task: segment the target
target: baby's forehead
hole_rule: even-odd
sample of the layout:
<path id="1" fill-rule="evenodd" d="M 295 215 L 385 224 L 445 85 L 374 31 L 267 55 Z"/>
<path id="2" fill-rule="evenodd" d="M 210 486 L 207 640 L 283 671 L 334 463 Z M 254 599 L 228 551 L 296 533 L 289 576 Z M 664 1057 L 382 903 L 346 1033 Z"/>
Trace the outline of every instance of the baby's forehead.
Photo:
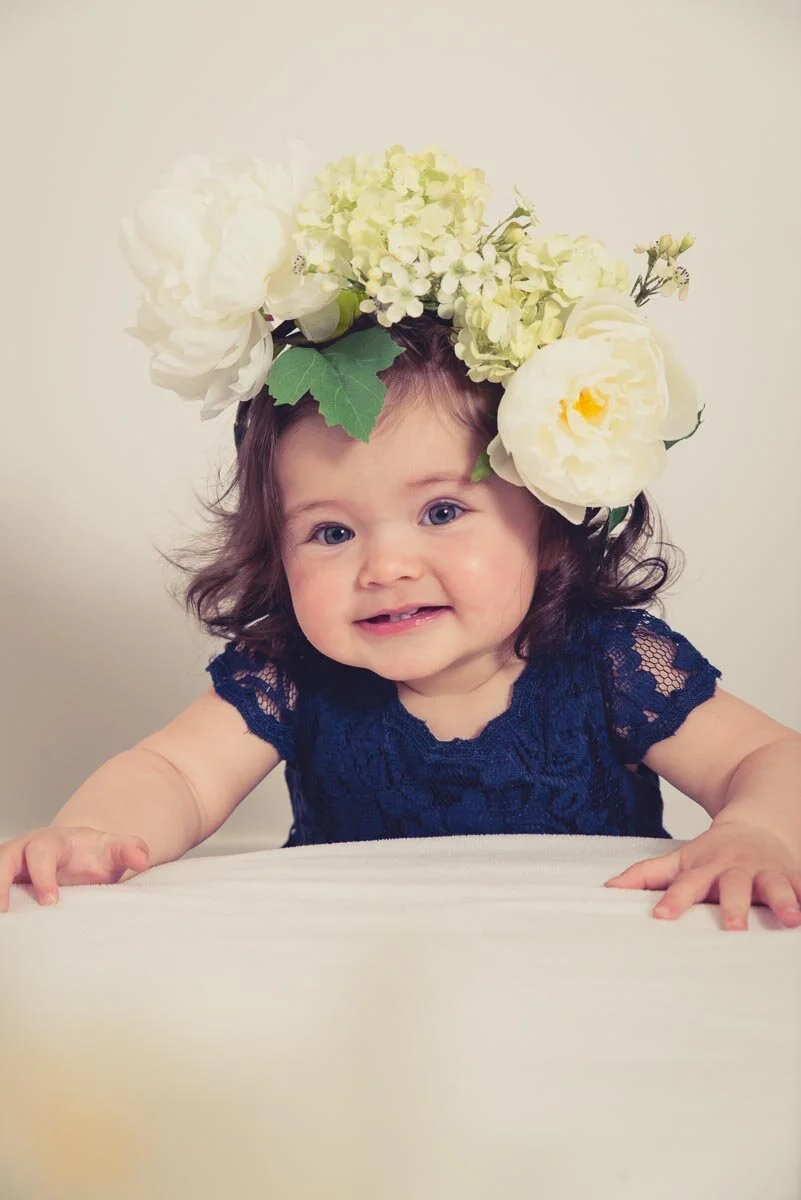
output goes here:
<path id="1" fill-rule="evenodd" d="M 385 490 L 401 489 L 418 485 L 427 479 L 468 477 L 482 443 L 480 435 L 454 416 L 425 404 L 411 404 L 400 412 L 400 403 L 393 407 L 392 415 L 374 430 L 366 443 L 352 438 L 339 426 L 328 426 L 319 412 L 307 413 L 281 436 L 278 452 L 278 482 L 285 504 L 292 504 L 299 493 L 325 490 L 353 492 L 361 487 Z"/>
<path id="2" fill-rule="evenodd" d="M 353 465 L 372 461 L 395 462 L 401 467 L 408 459 L 449 458 L 459 459 L 480 434 L 448 406 L 405 400 L 388 405 L 366 442 L 353 438 L 338 425 L 328 425 L 319 410 L 311 409 L 282 434 L 279 444 L 279 460 L 312 459 L 322 464 L 336 464 L 346 460 Z"/>

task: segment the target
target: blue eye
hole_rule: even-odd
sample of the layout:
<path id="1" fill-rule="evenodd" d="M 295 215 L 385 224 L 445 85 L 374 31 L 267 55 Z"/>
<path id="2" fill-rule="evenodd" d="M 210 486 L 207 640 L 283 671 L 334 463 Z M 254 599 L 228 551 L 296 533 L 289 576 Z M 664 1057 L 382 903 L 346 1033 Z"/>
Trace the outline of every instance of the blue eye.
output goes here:
<path id="1" fill-rule="evenodd" d="M 443 525 L 451 523 L 461 515 L 465 510 L 462 506 L 452 502 L 437 502 L 430 506 L 426 512 L 426 517 L 431 517 L 430 521 L 425 523 L 437 526 Z"/>
<path id="2" fill-rule="evenodd" d="M 352 531 L 343 526 L 331 525 L 323 526 L 314 531 L 310 540 L 322 544 L 333 546 L 338 546 L 343 544 L 353 537 Z"/>

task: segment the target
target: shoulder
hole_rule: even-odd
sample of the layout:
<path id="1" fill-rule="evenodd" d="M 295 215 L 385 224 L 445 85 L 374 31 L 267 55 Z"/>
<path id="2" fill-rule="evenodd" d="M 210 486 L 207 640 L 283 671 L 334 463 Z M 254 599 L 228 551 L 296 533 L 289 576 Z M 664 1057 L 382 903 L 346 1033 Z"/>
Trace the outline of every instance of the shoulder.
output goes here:
<path id="1" fill-rule="evenodd" d="M 255 690 L 279 703 L 282 710 L 294 712 L 309 703 L 319 702 L 338 703 L 361 699 L 372 695 L 371 681 L 377 678 L 371 672 L 346 665 L 329 658 L 308 644 L 298 652 L 277 660 L 269 658 L 258 646 L 237 641 L 229 641 L 222 652 L 211 660 L 207 668 L 218 691 L 229 684 L 249 690 Z"/>
<path id="2" fill-rule="evenodd" d="M 686 636 L 668 624 L 665 620 L 644 608 L 620 608 L 593 609 L 587 610 L 585 626 L 590 643 L 598 655 L 613 660 L 618 667 L 649 673 L 654 677 L 654 671 L 658 671 L 660 680 L 676 685 L 683 673 L 696 673 L 704 665 L 721 675 Z"/>
<path id="3" fill-rule="evenodd" d="M 722 808 L 731 774 L 748 754 L 772 742 L 795 735 L 759 710 L 717 686 L 721 674 L 688 638 L 645 609 L 607 609 L 588 614 L 587 629 L 594 648 L 611 734 L 627 764 L 641 763 L 703 807 L 712 817 Z"/>
<path id="4" fill-rule="evenodd" d="M 639 763 L 655 743 L 673 735 L 692 711 L 714 695 L 721 672 L 684 636 L 662 619 L 642 608 L 613 608 L 589 611 L 586 616 L 586 632 L 610 727 L 627 763 Z"/>
<path id="5" fill-rule="evenodd" d="M 255 645 L 238 640 L 228 641 L 223 650 L 213 657 L 206 668 L 212 679 L 215 689 L 221 694 L 233 687 L 259 689 L 272 694 L 287 709 L 294 709 L 297 699 L 299 671 L 270 659 Z"/>
<path id="6" fill-rule="evenodd" d="M 302 672 L 291 666 L 272 660 L 255 645 L 241 640 L 231 640 L 207 665 L 206 670 L 210 676 L 216 694 L 235 708 L 243 718 L 250 732 L 273 744 L 286 761 L 292 762 L 294 757 L 294 739 L 298 718 L 299 698 L 301 694 Z"/>
<path id="7" fill-rule="evenodd" d="M 641 636 L 678 636 L 663 618 L 646 609 L 639 607 L 587 607 L 583 612 L 587 629 L 594 640 L 603 642 L 607 638 L 635 633 Z"/>

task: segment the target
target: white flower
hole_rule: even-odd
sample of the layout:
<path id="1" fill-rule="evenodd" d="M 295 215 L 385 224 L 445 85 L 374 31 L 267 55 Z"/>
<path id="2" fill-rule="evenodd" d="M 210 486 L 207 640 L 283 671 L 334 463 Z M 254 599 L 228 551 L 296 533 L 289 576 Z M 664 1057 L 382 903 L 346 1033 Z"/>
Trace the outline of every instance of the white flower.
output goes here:
<path id="1" fill-rule="evenodd" d="M 429 291 L 430 283 L 427 278 L 418 276 L 399 263 L 395 262 L 388 269 L 394 283 L 380 285 L 375 292 L 376 300 L 366 300 L 361 303 L 361 312 L 376 312 L 379 323 L 386 327 L 398 322 L 406 316 L 417 318 L 422 314 L 424 306 L 420 298 Z"/>
<path id="2" fill-rule="evenodd" d="M 668 257 L 666 261 L 666 266 L 659 269 L 658 274 L 662 281 L 660 289 L 663 296 L 668 297 L 677 291 L 679 300 L 684 300 L 688 293 L 690 280 L 689 273 L 685 268 L 677 263 L 676 259 Z"/>
<path id="3" fill-rule="evenodd" d="M 440 315 L 452 318 L 457 335 L 455 352 L 468 368 L 469 379 L 478 382 L 487 379 L 504 384 L 533 354 L 562 336 L 566 319 L 582 294 L 591 294 L 605 287 L 630 292 L 627 267 L 607 253 L 603 245 L 586 237 L 573 238 L 565 234 L 544 236 L 519 227 L 514 239 L 503 234 L 497 242 L 485 243 L 480 254 L 466 252 L 458 263 L 460 276 L 452 264 L 437 293 Z"/>
<path id="4" fill-rule="evenodd" d="M 526 239 L 516 246 L 516 258 L 521 267 L 528 267 L 530 278 L 547 283 L 547 287 L 562 304 L 569 306 L 581 297 L 606 288 L 629 292 L 631 287 L 627 265 L 608 252 L 603 244 L 584 235 L 576 237 L 566 234 L 545 235 L 528 233 Z"/>
<path id="5" fill-rule="evenodd" d="M 309 175 L 308 154 L 302 144 L 291 140 L 289 169 L 253 159 L 230 161 L 193 156 L 178 164 L 137 206 L 133 215 L 121 222 L 120 247 L 145 291 L 132 335 L 152 349 L 151 380 L 183 397 L 202 401 L 201 418 L 213 417 L 228 405 L 254 396 L 261 390 L 273 360 L 273 344 L 266 314 L 276 322 L 285 317 L 304 317 L 329 307 L 333 292 L 314 275 L 302 274 L 307 263 L 297 255 L 295 211 L 306 189 Z"/>
<path id="6" fill-rule="evenodd" d="M 487 448 L 493 471 L 508 482 L 527 487 L 541 502 L 558 510 L 570 523 L 581 524 L 587 507 L 621 507 L 631 504 L 640 492 L 658 477 L 665 462 L 665 442 L 678 440 L 692 433 L 697 423 L 697 399 L 693 383 L 678 365 L 664 336 L 653 331 L 632 300 L 614 289 L 602 289 L 578 301 L 567 320 L 562 337 L 539 350 L 511 376 L 498 410 L 498 435 Z"/>
<path id="7" fill-rule="evenodd" d="M 477 248 L 488 189 L 481 171 L 466 168 L 434 146 L 419 154 L 408 153 L 402 146 L 393 145 L 380 155 L 349 156 L 327 166 L 317 175 L 316 186 L 299 208 L 300 250 L 310 264 L 331 274 L 340 287 L 364 287 L 363 311 L 376 313 L 381 324 L 388 326 L 418 312 L 418 297 L 432 291 L 441 308 L 451 314 L 454 289 L 440 293 L 438 280 L 421 289 L 424 263 L 426 278 L 439 275 L 457 263 L 452 277 L 465 273 L 457 268 L 461 255 Z M 386 261 L 407 270 L 409 283 L 398 282 Z"/>
<path id="8" fill-rule="evenodd" d="M 505 282 L 492 299 L 477 293 L 458 296 L 454 301 L 453 320 L 456 331 L 455 354 L 467 365 L 469 378 L 476 382 L 488 379 L 505 384 L 518 368 L 543 346 L 558 339 L 563 333 L 562 310 L 557 302 L 523 291 L 514 280 Z"/>
<path id="9" fill-rule="evenodd" d="M 534 202 L 527 194 L 523 193 L 517 185 L 513 185 L 513 190 L 518 208 L 523 210 L 523 214 L 529 217 L 533 225 L 540 224 L 536 215 Z"/>
<path id="10" fill-rule="evenodd" d="M 491 301 L 498 294 L 499 284 L 510 278 L 511 266 L 507 260 L 499 257 L 495 246 L 491 243 L 486 243 L 479 252 L 468 252 L 462 260 L 467 271 L 461 281 L 461 286 L 467 294 L 481 292 L 482 296 Z"/>
<path id="11" fill-rule="evenodd" d="M 491 300 L 479 294 L 458 297 L 454 306 L 454 327 L 458 330 L 453 351 L 467 366 L 469 378 L 476 382 L 487 380 L 504 383 L 511 377 L 518 366 L 535 352 L 542 334 L 542 321 L 526 322 L 520 298 L 514 294 L 514 289 L 507 284 Z"/>

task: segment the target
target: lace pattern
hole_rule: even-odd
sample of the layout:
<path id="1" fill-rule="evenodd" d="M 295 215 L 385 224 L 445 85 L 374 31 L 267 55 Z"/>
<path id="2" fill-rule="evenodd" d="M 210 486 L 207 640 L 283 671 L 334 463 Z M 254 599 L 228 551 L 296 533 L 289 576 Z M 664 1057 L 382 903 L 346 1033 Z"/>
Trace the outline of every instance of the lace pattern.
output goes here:
<path id="1" fill-rule="evenodd" d="M 298 696 L 297 686 L 273 664 L 239 642 L 229 642 L 222 653 L 212 660 L 206 669 L 210 675 L 217 693 L 236 707 L 244 718 L 251 732 L 274 745 L 285 761 L 292 761 L 294 756 L 294 727 Z"/>
<path id="2" fill-rule="evenodd" d="M 687 639 L 651 613 L 635 610 L 616 610 L 599 620 L 602 690 L 611 730 L 627 764 L 639 763 L 651 746 L 675 733 L 697 705 L 713 696 L 721 672 L 707 661 Z"/>

